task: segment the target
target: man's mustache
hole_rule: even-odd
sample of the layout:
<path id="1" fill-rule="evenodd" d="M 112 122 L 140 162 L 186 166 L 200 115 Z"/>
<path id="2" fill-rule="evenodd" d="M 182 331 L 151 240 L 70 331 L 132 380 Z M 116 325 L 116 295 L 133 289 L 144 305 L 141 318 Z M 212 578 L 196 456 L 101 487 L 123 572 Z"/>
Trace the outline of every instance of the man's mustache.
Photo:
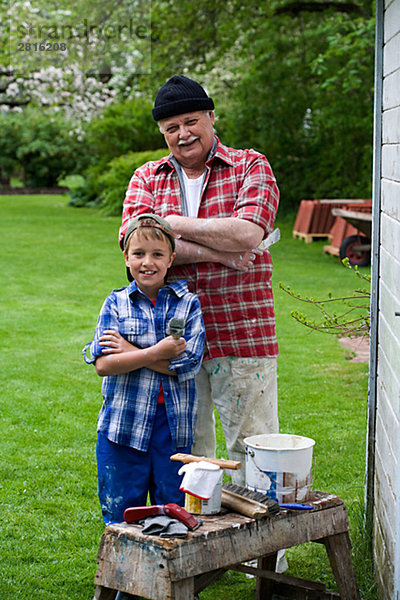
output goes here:
<path id="1" fill-rule="evenodd" d="M 178 141 L 178 146 L 187 145 L 199 139 L 199 137 L 193 136 L 186 140 L 182 140 Z"/>

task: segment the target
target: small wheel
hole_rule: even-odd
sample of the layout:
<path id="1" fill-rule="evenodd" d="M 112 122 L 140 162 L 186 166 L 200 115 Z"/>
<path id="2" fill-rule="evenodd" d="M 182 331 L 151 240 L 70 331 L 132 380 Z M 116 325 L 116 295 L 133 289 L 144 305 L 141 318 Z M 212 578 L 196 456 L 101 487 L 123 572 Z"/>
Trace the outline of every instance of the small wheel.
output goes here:
<path id="1" fill-rule="evenodd" d="M 358 235 L 351 235 L 344 239 L 341 244 L 339 250 L 340 259 L 348 258 L 350 265 L 367 266 L 370 264 L 371 256 L 370 257 L 371 251 L 370 241 L 367 237 Z M 369 249 L 358 249 L 359 246 L 369 246 Z"/>

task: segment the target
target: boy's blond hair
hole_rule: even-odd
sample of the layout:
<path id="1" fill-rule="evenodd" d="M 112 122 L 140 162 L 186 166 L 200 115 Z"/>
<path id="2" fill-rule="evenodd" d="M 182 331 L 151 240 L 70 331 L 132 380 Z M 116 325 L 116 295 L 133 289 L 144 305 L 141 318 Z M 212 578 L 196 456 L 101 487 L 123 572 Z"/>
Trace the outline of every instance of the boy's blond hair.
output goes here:
<path id="1" fill-rule="evenodd" d="M 166 234 L 160 229 L 156 227 L 140 226 L 134 230 L 128 238 L 125 245 L 124 254 L 128 254 L 130 244 L 134 234 L 138 240 L 143 240 L 166 241 L 168 245 L 171 256 L 174 251 L 172 245 L 171 240 L 167 234 Z"/>

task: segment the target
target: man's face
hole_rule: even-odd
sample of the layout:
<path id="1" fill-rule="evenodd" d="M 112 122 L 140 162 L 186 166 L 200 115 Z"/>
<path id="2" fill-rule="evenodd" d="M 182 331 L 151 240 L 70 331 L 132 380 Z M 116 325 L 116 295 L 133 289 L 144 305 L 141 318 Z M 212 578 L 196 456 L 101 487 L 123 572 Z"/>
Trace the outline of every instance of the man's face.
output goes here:
<path id="1" fill-rule="evenodd" d="M 204 165 L 208 155 L 212 147 L 214 136 L 213 127 L 215 119 L 213 111 L 195 111 L 164 119 L 160 123 L 166 142 L 171 152 L 183 167 L 195 169 L 200 168 L 204 169 Z"/>

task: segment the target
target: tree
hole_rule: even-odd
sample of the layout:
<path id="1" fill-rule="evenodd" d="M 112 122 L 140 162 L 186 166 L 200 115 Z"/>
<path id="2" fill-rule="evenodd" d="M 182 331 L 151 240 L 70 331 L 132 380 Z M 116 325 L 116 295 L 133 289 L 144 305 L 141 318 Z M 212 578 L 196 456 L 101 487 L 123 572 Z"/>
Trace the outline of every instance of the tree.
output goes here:
<path id="1" fill-rule="evenodd" d="M 199 80 L 210 92 L 216 101 L 217 129 L 224 142 L 238 147 L 251 146 L 267 154 L 281 186 L 283 207 L 294 208 L 304 197 L 367 197 L 370 193 L 374 24 L 370 4 L 363 0 L 355 2 L 326 1 L 276 0 L 261 4 L 251 0 L 199 0 L 195 3 L 185 0 L 179 3 L 169 0 L 119 0 L 104 9 L 104 5 L 90 5 L 84 0 L 72 9 L 61 5 L 51 8 L 40 0 L 36 14 L 29 0 L 18 1 L 7 8 L 11 17 L 10 40 L 17 43 L 21 23 L 27 23 L 36 35 L 43 22 L 47 25 L 46 40 L 61 41 L 61 31 L 71 45 L 63 63 L 63 54 L 47 54 L 47 63 L 35 63 L 35 54 L 24 53 L 27 69 L 21 73 L 5 60 L 0 75 L 0 103 L 3 107 L 21 110 L 26 103 L 61 111 L 79 122 L 91 119 L 108 105 L 137 97 L 143 102 L 152 101 L 159 86 L 173 73 L 183 73 Z M 129 24 L 129 10 L 135 14 L 135 26 L 120 32 L 118 26 Z M 7 7 L 6 0 L 0 0 L 0 6 Z M 149 17 L 151 5 L 151 31 Z"/>
<path id="2" fill-rule="evenodd" d="M 313 330 L 338 336 L 357 336 L 362 335 L 369 336 L 370 328 L 370 300 L 371 296 L 370 287 L 371 278 L 370 274 L 359 273 L 358 266 L 351 267 L 347 258 L 342 263 L 348 268 L 353 269 L 355 274 L 361 281 L 363 285 L 367 283 L 369 288 L 357 287 L 349 297 L 335 297 L 330 291 L 327 298 L 320 298 L 303 296 L 280 281 L 280 288 L 292 297 L 309 305 L 316 309 L 319 320 L 311 317 L 296 309 L 291 311 L 291 316 L 298 322 Z"/>
<path id="3" fill-rule="evenodd" d="M 88 120 L 113 101 L 119 89 L 125 88 L 126 78 L 150 71 L 149 4 L 143 0 L 113 0 L 105 5 L 82 0 L 78 3 L 50 5 L 43 0 L 37 0 L 34 6 L 30 0 L 11 2 L 0 0 L 3 27 L 0 42 L 0 106 L 5 110 L 19 109 L 29 104 L 40 107 L 53 107 L 78 120 Z"/>
<path id="4" fill-rule="evenodd" d="M 219 125 L 224 136 L 232 145 L 243 146 L 252 145 L 269 157 L 280 184 L 282 195 L 282 207 L 296 207 L 302 198 L 341 197 L 368 197 L 370 193 L 372 144 L 373 70 L 374 22 L 373 16 L 353 17 L 342 11 L 338 14 L 335 7 L 316 13 L 288 13 L 281 7 L 248 31 L 243 45 L 248 49 L 246 54 L 237 67 L 238 78 L 223 99 L 224 110 Z"/>

